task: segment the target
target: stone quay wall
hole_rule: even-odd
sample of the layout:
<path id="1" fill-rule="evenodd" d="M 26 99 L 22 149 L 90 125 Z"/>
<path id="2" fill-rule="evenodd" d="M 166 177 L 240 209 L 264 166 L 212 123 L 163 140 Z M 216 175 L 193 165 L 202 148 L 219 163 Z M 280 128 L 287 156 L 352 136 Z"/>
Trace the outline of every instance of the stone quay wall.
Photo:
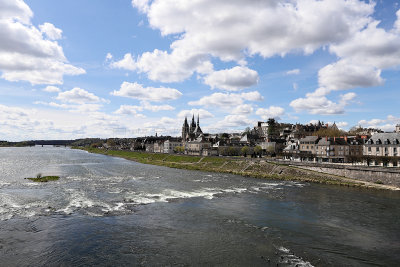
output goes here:
<path id="1" fill-rule="evenodd" d="M 310 163 L 300 162 L 284 162 L 287 164 L 301 168 L 314 171 L 336 175 L 368 182 L 378 183 L 382 183 L 386 185 L 392 185 L 400 188 L 400 168 L 392 167 L 382 167 L 360 166 L 355 165 L 333 164 Z"/>

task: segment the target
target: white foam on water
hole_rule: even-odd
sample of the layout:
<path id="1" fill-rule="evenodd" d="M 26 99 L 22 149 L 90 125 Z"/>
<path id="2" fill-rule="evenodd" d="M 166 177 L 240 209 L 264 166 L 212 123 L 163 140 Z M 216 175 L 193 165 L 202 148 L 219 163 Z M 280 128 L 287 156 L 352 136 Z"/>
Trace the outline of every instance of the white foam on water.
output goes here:
<path id="1" fill-rule="evenodd" d="M 159 202 L 167 202 L 174 199 L 178 199 L 199 198 L 199 197 L 207 199 L 213 199 L 216 195 L 224 193 L 243 193 L 249 190 L 246 188 L 231 188 L 227 189 L 211 188 L 201 188 L 203 189 L 192 191 L 181 191 L 170 189 L 166 189 L 161 192 L 157 194 L 153 193 L 142 193 L 144 192 L 136 193 L 127 193 L 125 197 L 125 202 L 130 202 L 134 204 L 149 204 Z"/>
<path id="2" fill-rule="evenodd" d="M 84 192 L 73 190 L 75 189 L 68 189 L 66 190 L 70 192 L 69 200 L 70 200 L 66 207 L 58 210 L 55 212 L 63 212 L 67 214 L 70 214 L 77 210 L 85 210 L 89 208 L 96 207 L 100 207 L 104 208 L 103 211 L 107 211 L 111 210 L 111 206 L 106 203 L 98 201 L 96 201 L 87 197 L 84 193 Z"/>
<path id="3" fill-rule="evenodd" d="M 290 253 L 290 250 L 286 248 L 281 246 L 281 247 L 278 248 L 279 251 L 286 253 Z"/>
<path id="4" fill-rule="evenodd" d="M 281 246 L 277 249 L 281 252 L 284 253 L 281 257 L 282 257 L 281 263 L 288 264 L 289 266 L 308 267 L 315 267 L 309 262 L 304 260 L 300 257 L 296 256 L 295 254 L 291 253 L 289 249 Z"/>
<path id="5" fill-rule="evenodd" d="M 16 196 L 5 194 L 0 194 L 0 220 L 7 220 L 12 218 L 15 216 L 27 217 L 31 217 L 44 212 L 46 207 L 48 207 L 48 202 L 39 200 L 40 201 L 36 201 L 30 202 L 24 205 L 20 204 Z"/>

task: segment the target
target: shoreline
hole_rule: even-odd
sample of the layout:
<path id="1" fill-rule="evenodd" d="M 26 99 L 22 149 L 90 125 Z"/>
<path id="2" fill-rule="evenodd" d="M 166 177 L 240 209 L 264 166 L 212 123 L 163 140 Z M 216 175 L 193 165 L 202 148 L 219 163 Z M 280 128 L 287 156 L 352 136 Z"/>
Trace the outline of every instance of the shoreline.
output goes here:
<path id="1" fill-rule="evenodd" d="M 78 149 L 93 153 L 122 158 L 140 163 L 167 167 L 181 169 L 211 172 L 226 173 L 248 177 L 273 180 L 296 181 L 305 182 L 361 188 L 396 191 L 400 190 L 400 187 L 363 181 L 335 175 L 301 168 L 297 166 L 291 166 L 284 164 L 266 161 L 261 159 L 257 160 L 245 158 L 206 157 L 200 156 L 192 156 L 177 154 L 165 154 L 118 150 L 108 150 L 96 148 L 76 147 L 72 147 L 72 149 Z"/>

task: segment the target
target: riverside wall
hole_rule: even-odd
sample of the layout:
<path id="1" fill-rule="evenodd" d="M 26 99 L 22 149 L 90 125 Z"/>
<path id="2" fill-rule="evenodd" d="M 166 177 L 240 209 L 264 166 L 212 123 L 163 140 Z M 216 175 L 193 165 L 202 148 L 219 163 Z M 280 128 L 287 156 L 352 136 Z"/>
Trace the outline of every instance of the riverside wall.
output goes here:
<path id="1" fill-rule="evenodd" d="M 309 170 L 336 175 L 368 182 L 378 183 L 382 183 L 386 185 L 392 185 L 400 188 L 400 168 L 392 167 L 382 167 L 360 166 L 351 165 L 333 164 L 310 163 L 298 162 L 285 162 L 285 164 Z"/>

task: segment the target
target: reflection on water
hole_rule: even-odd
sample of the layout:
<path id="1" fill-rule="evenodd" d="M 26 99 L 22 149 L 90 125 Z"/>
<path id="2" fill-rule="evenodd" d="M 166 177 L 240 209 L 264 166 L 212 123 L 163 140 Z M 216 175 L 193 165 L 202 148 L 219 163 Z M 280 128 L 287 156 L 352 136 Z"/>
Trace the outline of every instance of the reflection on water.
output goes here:
<path id="1" fill-rule="evenodd" d="M 143 265 L 189 265 L 262 266 L 279 264 L 285 266 L 333 266 L 394 265 L 400 261 L 400 196 L 398 192 L 381 192 L 292 182 L 270 181 L 223 174 L 196 172 L 140 164 L 121 159 L 64 148 L 36 147 L 32 148 L 0 148 L 0 256 L 3 265 L 25 266 L 30 265 Z M 22 178 L 34 176 L 39 173 L 46 175 L 60 175 L 60 180 L 48 183 L 34 183 Z"/>

